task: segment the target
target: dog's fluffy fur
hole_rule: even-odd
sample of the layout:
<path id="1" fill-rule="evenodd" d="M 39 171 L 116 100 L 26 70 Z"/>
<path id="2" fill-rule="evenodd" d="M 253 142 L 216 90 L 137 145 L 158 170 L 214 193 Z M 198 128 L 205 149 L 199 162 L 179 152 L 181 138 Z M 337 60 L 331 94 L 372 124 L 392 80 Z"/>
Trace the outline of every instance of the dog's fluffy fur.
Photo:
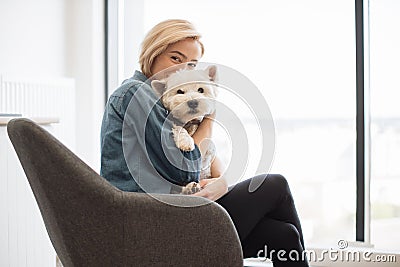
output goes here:
<path id="1" fill-rule="evenodd" d="M 164 106 L 170 113 L 174 121 L 174 125 L 172 130 L 175 142 L 178 148 L 184 151 L 192 151 L 195 147 L 192 136 L 205 116 L 214 112 L 215 108 L 215 101 L 217 94 L 217 88 L 213 84 L 216 80 L 217 71 L 216 66 L 212 65 L 203 70 L 184 70 L 178 71 L 170 75 L 166 79 L 160 80 L 153 80 L 151 84 L 154 89 L 161 97 L 161 101 Z M 206 152 L 202 157 L 202 167 L 200 179 L 211 178 L 211 163 L 215 154 L 215 149 L 211 142 Z M 197 183 L 193 182 L 182 188 L 182 194 L 191 194 L 199 191 L 200 187 Z"/>

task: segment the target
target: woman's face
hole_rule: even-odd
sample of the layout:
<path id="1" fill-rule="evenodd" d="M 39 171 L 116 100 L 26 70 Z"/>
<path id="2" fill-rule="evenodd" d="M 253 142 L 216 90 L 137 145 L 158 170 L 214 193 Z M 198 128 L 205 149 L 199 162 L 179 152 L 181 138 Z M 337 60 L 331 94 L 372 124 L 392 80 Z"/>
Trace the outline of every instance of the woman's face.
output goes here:
<path id="1" fill-rule="evenodd" d="M 187 38 L 170 45 L 168 47 L 164 52 L 156 57 L 150 69 L 152 74 L 153 75 L 167 68 L 174 66 L 178 66 L 179 64 L 186 63 L 187 67 L 195 67 L 197 63 L 200 59 L 202 55 L 201 52 L 201 46 L 198 41 L 191 38 Z M 181 68 L 184 65 L 180 65 Z M 172 71 L 175 68 L 171 68 Z"/>

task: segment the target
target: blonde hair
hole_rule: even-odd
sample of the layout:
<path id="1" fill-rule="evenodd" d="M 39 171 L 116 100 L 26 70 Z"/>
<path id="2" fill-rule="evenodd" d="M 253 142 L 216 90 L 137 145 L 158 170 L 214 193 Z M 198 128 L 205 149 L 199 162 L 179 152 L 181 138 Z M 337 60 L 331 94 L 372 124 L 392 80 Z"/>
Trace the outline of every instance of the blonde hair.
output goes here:
<path id="1" fill-rule="evenodd" d="M 156 57 L 161 54 L 166 50 L 168 46 L 184 39 L 191 38 L 198 41 L 201 47 L 201 56 L 204 52 L 204 46 L 199 40 L 201 36 L 197 31 L 192 23 L 188 21 L 179 19 L 170 19 L 159 23 L 152 28 L 147 34 L 144 39 L 141 46 L 141 50 L 139 58 L 140 67 L 143 74 L 148 77 L 152 76 L 151 69 L 152 65 Z"/>

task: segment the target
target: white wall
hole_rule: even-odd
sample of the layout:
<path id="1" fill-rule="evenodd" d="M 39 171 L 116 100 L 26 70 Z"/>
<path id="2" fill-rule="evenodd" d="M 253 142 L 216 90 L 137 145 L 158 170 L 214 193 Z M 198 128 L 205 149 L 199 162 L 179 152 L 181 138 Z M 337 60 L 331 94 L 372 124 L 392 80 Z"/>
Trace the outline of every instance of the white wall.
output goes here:
<path id="1" fill-rule="evenodd" d="M 66 45 L 65 30 L 65 1 L 61 0 L 0 0 L 0 73 L 16 75 L 25 75 L 34 76 L 38 75 L 59 76 L 65 75 L 65 64 L 66 58 L 65 49 Z"/>
<path id="2" fill-rule="evenodd" d="M 104 40 L 104 9 L 102 0 L 34 0 L 0 0 L 0 73 L 7 75 L 19 75 L 31 77 L 70 77 L 75 79 L 76 83 L 76 153 L 93 168 L 98 172 L 100 164 L 99 137 L 104 104 L 104 58 L 103 46 Z"/>
<path id="3" fill-rule="evenodd" d="M 104 106 L 104 5 L 103 1 L 97 0 L 65 0 L 67 4 L 66 9 L 66 29 L 65 33 L 67 42 L 66 51 L 67 58 L 66 63 L 66 75 L 76 79 L 77 132 L 76 153 L 93 168 L 98 172 L 100 167 L 100 129 Z"/>

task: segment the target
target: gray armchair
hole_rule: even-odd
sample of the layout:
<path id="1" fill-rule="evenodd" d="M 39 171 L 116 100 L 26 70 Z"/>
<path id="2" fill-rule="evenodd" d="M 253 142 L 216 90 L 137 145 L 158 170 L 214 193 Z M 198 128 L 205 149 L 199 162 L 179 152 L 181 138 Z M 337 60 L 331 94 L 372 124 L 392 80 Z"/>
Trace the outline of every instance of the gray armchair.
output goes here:
<path id="1" fill-rule="evenodd" d="M 52 244 L 65 267 L 76 266 L 243 266 L 242 252 L 239 239 L 232 222 L 226 211 L 220 206 L 203 198 L 177 195 L 158 195 L 159 198 L 187 204 L 193 203 L 206 204 L 197 207 L 187 208 L 174 206 L 163 203 L 144 193 L 123 192 L 112 186 L 45 130 L 30 120 L 24 119 L 14 119 L 8 123 L 8 133 L 22 165 L 36 199 Z"/>

